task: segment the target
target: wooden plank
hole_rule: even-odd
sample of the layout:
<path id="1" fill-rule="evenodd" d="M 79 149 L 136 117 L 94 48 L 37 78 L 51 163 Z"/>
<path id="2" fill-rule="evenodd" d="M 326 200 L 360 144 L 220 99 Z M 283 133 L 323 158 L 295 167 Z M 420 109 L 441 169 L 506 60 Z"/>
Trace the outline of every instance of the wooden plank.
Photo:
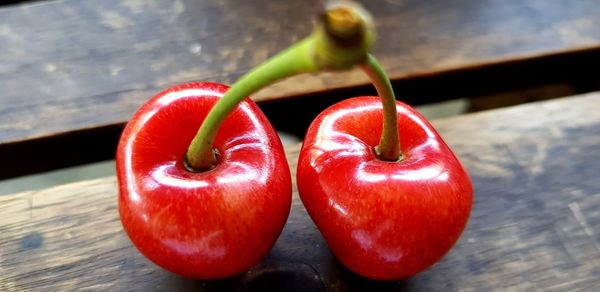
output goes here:
<path id="1" fill-rule="evenodd" d="M 600 168 L 600 92 L 582 96 L 526 105 L 435 121 L 435 126 L 461 159 L 471 174 L 475 190 L 475 200 L 472 215 L 466 231 L 459 242 L 443 260 L 430 269 L 409 279 L 397 282 L 376 282 L 357 277 L 340 266 L 328 250 L 326 244 L 310 220 L 295 191 L 292 212 L 285 228 L 276 245 L 264 261 L 245 274 L 224 281 L 202 282 L 183 279 L 162 270 L 141 256 L 133 247 L 122 230 L 117 214 L 115 177 L 111 177 L 0 197 L 0 275 L 0 290 L 13 291 L 28 289 L 51 290 L 166 290 L 173 291 L 233 289 L 251 287 L 259 290 L 266 287 L 281 291 L 362 290 L 391 291 L 409 289 L 432 291 L 487 291 L 491 290 L 598 291 L 600 283 L 600 184 L 597 179 Z M 299 147 L 288 148 L 288 160 L 294 173 Z"/>
<path id="2" fill-rule="evenodd" d="M 321 1 L 292 0 L 288 1 L 195 1 L 191 0 L 163 1 L 115 0 L 95 1 L 58 0 L 0 8 L 0 21 L 0 144 L 13 143 L 77 130 L 117 124 L 126 121 L 140 104 L 158 91 L 172 84 L 192 80 L 210 80 L 231 83 L 247 70 L 310 32 L 310 19 L 320 8 Z M 564 0 L 503 1 L 483 0 L 391 1 L 362 1 L 375 15 L 380 38 L 375 51 L 394 80 L 432 74 L 459 68 L 469 68 L 545 55 L 600 47 L 600 7 L 595 0 L 568 1 Z M 269 88 L 256 95 L 254 99 L 263 100 L 364 84 L 366 80 L 361 73 L 355 71 L 338 75 L 329 74 L 300 76 Z"/>

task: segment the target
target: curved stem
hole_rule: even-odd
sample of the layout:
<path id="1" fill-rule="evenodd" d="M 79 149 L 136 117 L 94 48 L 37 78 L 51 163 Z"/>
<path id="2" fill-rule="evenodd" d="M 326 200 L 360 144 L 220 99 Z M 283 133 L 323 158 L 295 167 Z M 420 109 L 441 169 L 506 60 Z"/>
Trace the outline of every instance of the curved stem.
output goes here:
<path id="1" fill-rule="evenodd" d="M 379 145 L 375 148 L 379 159 L 387 161 L 397 161 L 402 160 L 402 155 L 400 149 L 400 144 L 399 140 L 397 116 L 396 101 L 393 89 L 390 80 L 377 60 L 373 55 L 368 54 L 367 61 L 358 66 L 367 74 L 374 85 L 382 101 L 383 111 L 383 130 Z"/>
<path id="2" fill-rule="evenodd" d="M 215 105 L 208 114 L 191 143 L 186 156 L 188 165 L 197 170 L 202 170 L 210 168 L 217 161 L 213 149 L 214 139 L 220 126 L 225 118 L 243 99 L 271 83 L 283 78 L 302 73 L 317 71 L 317 67 L 310 56 L 310 39 L 306 39 L 293 46 L 275 56 L 243 76 L 231 87 Z"/>
<path id="3" fill-rule="evenodd" d="M 370 16 L 361 8 L 355 4 L 348 4 L 344 2 L 330 7 L 323 16 L 322 22 L 313 32 L 310 36 L 278 54 L 245 75 L 230 88 L 209 112 L 192 141 L 187 151 L 185 158 L 186 166 L 192 170 L 199 171 L 211 169 L 217 161 L 213 146 L 218 129 L 226 117 L 243 99 L 266 86 L 281 79 L 302 73 L 315 72 L 328 69 L 333 70 L 341 70 L 351 68 L 357 64 L 365 62 L 366 57 L 374 39 L 374 31 Z"/>

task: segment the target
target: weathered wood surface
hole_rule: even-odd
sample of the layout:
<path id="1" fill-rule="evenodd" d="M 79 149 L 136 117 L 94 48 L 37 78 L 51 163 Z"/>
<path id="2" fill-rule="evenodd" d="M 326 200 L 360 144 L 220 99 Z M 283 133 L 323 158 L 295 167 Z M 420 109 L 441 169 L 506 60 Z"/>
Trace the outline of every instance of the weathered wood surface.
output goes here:
<path id="1" fill-rule="evenodd" d="M 439 263 L 432 268 L 408 280 L 382 283 L 362 279 L 343 269 L 328 250 L 325 242 L 311 222 L 295 192 L 292 212 L 285 228 L 275 247 L 263 262 L 246 274 L 226 281 L 200 282 L 180 278 L 156 267 L 138 253 L 122 231 L 117 212 L 115 177 L 76 183 L 48 189 L 0 197 L 0 291 L 15 291 L 29 289 L 70 291 L 77 289 L 120 291 L 130 290 L 151 291 L 155 290 L 174 291 L 250 288 L 260 289 L 266 287 L 288 292 L 294 287 L 300 291 L 318 291 L 324 289 L 335 291 L 354 290 L 383 291 L 387 290 L 460 291 L 600 291 L 600 182 L 597 177 L 600 170 L 600 93 L 582 96 L 520 106 L 436 121 L 435 126 L 468 168 L 474 182 L 475 198 L 472 215 L 466 231 L 454 249 Z M 290 165 L 294 171 L 299 147 L 288 149 Z"/>
<path id="2" fill-rule="evenodd" d="M 322 0 L 259 1 L 129 0 L 82 1 L 72 0 L 59 0 L 0 7 L 0 144 L 22 141 L 71 131 L 121 123 L 127 120 L 140 104 L 158 91 L 170 85 L 191 80 L 211 80 L 230 83 L 250 68 L 310 32 L 312 18 L 321 7 Z M 507 0 L 503 1 L 489 0 L 389 0 L 385 1 L 361 1 L 374 13 L 380 36 L 375 51 L 393 79 L 432 74 L 447 70 L 473 67 L 546 55 L 600 47 L 600 7 L 596 0 Z M 269 88 L 255 96 L 258 101 L 342 87 L 366 84 L 366 79 L 358 72 L 336 75 L 300 76 Z"/>

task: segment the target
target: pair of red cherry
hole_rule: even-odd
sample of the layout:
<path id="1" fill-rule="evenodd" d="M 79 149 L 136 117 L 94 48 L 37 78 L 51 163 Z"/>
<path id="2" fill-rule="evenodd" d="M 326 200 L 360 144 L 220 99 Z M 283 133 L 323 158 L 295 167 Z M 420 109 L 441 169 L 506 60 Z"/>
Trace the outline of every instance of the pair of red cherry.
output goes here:
<path id="1" fill-rule="evenodd" d="M 124 228 L 135 246 L 148 258 L 163 268 L 184 276 L 203 279 L 223 278 L 243 272 L 259 262 L 271 249 L 285 225 L 290 209 L 292 192 L 290 172 L 282 145 L 274 130 L 257 106 L 245 96 L 274 81 L 291 75 L 328 69 L 344 69 L 359 65 L 373 80 L 381 97 L 359 97 L 346 100 L 331 107 L 316 118 L 308 129 L 300 155 L 297 172 L 297 185 L 303 203 L 336 257 L 350 270 L 369 278 L 391 280 L 410 276 L 434 264 L 452 247 L 466 225 L 472 202 L 472 189 L 469 177 L 456 157 L 428 122 L 409 106 L 395 101 L 389 81 L 372 56 L 367 53 L 373 40 L 369 18 L 355 6 L 338 5 L 328 9 L 323 22 L 311 36 L 275 57 L 240 79 L 231 89 L 223 85 L 207 82 L 186 83 L 163 91 L 142 106 L 125 128 L 117 153 L 117 172 L 119 184 L 119 211 Z"/>

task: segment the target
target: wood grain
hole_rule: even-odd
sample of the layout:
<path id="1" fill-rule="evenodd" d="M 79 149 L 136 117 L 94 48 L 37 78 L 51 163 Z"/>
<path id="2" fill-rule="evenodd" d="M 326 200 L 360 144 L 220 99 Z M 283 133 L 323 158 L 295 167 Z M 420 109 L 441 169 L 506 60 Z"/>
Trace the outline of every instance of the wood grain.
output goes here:
<path id="1" fill-rule="evenodd" d="M 58 0 L 0 8 L 0 145 L 80 130 L 122 123 L 128 119 L 141 103 L 157 92 L 173 84 L 193 80 L 209 80 L 231 83 L 249 69 L 309 33 L 311 20 L 320 8 L 322 0 L 259 1 L 127 0 L 86 1 Z M 380 36 L 375 51 L 393 79 L 435 74 L 444 71 L 526 59 L 538 56 L 600 47 L 600 7 L 595 0 L 534 0 L 530 1 L 510 0 L 501 1 L 491 0 L 389 0 L 385 1 L 362 1 L 374 14 Z M 358 71 L 343 74 L 303 75 L 270 87 L 253 97 L 258 101 L 364 84 L 366 80 Z"/>
<path id="2" fill-rule="evenodd" d="M 598 291 L 600 283 L 600 183 L 597 178 L 600 168 L 600 92 L 597 93 L 434 121 L 434 125 L 461 159 L 472 176 L 475 190 L 475 200 L 472 215 L 466 231 L 459 242 L 443 260 L 432 268 L 412 278 L 397 282 L 376 282 L 360 278 L 341 267 L 328 250 L 326 244 L 307 215 L 295 190 L 292 212 L 285 228 L 276 245 L 264 261 L 245 274 L 225 281 L 201 282 L 183 279 L 162 270 L 141 256 L 131 244 L 122 230 L 117 214 L 115 177 L 111 177 L 0 197 L 0 291 L 38 290 L 181 291 L 197 290 L 202 291 L 246 289 L 284 291 L 396 291 L 400 290 L 435 291 Z M 294 173 L 299 146 L 287 149 L 290 166 Z"/>

